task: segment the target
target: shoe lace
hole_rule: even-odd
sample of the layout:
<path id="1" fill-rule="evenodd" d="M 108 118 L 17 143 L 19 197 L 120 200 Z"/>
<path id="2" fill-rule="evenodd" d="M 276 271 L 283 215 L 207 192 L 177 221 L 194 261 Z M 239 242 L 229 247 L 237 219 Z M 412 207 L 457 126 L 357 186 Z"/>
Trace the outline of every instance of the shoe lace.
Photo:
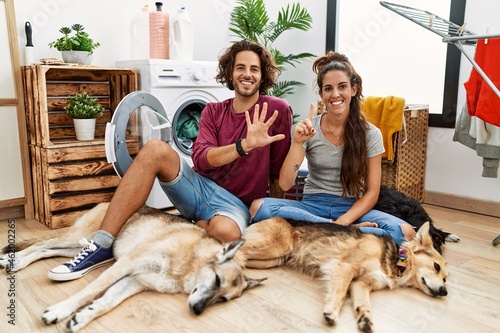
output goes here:
<path id="1" fill-rule="evenodd" d="M 90 242 L 85 238 L 82 238 L 79 242 L 79 243 L 83 248 L 73 259 L 68 262 L 69 265 L 75 266 L 82 260 L 97 249 L 97 247 L 92 239 Z"/>

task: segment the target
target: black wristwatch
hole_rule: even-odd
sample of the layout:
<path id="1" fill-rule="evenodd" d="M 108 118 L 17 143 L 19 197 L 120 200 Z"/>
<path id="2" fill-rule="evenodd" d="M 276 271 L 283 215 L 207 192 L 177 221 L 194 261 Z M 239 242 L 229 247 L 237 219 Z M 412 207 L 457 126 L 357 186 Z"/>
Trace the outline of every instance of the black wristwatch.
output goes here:
<path id="1" fill-rule="evenodd" d="M 241 142 L 242 142 L 243 138 L 238 139 L 235 143 L 236 145 L 236 149 L 239 155 L 241 156 L 245 156 L 249 153 L 247 153 L 243 150 Z"/>

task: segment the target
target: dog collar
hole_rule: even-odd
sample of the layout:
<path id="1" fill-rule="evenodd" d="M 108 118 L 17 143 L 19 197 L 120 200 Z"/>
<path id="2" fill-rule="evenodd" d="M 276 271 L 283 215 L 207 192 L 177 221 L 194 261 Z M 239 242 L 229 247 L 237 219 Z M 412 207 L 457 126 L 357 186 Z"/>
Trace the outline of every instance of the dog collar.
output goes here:
<path id="1" fill-rule="evenodd" d="M 405 249 L 403 248 L 399 248 L 398 254 L 397 267 L 398 276 L 402 276 L 404 273 L 406 269 L 407 265 L 406 258 L 407 260 L 407 254 Z"/>

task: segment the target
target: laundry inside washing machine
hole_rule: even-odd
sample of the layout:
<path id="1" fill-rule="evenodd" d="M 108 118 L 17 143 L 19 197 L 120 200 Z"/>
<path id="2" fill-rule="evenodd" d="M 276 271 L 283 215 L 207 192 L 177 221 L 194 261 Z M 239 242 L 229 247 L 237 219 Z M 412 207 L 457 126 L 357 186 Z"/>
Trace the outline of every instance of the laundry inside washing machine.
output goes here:
<path id="1" fill-rule="evenodd" d="M 181 106 L 175 114 L 172 125 L 174 132 L 173 139 L 179 150 L 188 155 L 192 155 L 192 149 L 198 135 L 199 127 L 199 121 L 201 117 L 201 112 L 207 104 L 203 101 L 190 100 Z"/>

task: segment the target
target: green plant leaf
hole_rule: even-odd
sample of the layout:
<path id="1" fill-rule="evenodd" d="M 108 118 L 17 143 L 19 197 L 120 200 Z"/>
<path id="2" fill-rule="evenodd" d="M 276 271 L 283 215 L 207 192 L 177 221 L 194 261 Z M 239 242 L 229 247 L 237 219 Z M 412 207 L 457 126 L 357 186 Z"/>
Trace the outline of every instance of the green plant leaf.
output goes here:
<path id="1" fill-rule="evenodd" d="M 267 93 L 270 95 L 283 98 L 282 97 L 293 94 L 295 88 L 299 86 L 303 86 L 305 84 L 304 83 L 296 81 L 290 80 L 291 81 L 281 80 L 283 81 L 278 81 L 277 84 Z"/>
<path id="2" fill-rule="evenodd" d="M 98 118 L 103 115 L 104 107 L 99 103 L 97 98 L 92 98 L 85 92 L 82 93 L 76 94 L 68 97 L 68 103 L 66 107 L 64 107 L 66 114 L 75 119 L 87 119 Z"/>
<path id="3" fill-rule="evenodd" d="M 276 23 L 270 24 L 269 29 L 269 33 L 267 37 L 271 43 L 275 41 L 283 32 L 292 29 L 298 29 L 304 31 L 306 31 L 312 28 L 312 18 L 308 12 L 305 8 L 301 8 L 299 3 L 291 5 L 291 9 L 289 4 L 286 8 L 280 10 L 278 15 L 278 19 Z"/>
<path id="4" fill-rule="evenodd" d="M 60 51 L 86 51 L 92 53 L 96 48 L 100 46 L 100 43 L 95 41 L 89 37 L 88 33 L 84 32 L 84 27 L 80 24 L 73 24 L 70 28 L 64 27 L 59 30 L 64 36 L 48 44 L 49 47 L 54 48 Z M 70 34 L 73 30 L 76 33 L 70 37 Z"/>
<path id="5" fill-rule="evenodd" d="M 266 25 L 269 19 L 263 0 L 238 0 L 235 7 L 231 13 L 230 30 L 235 33 L 238 38 L 246 38 L 259 43 L 259 37 L 263 32 Z"/>

